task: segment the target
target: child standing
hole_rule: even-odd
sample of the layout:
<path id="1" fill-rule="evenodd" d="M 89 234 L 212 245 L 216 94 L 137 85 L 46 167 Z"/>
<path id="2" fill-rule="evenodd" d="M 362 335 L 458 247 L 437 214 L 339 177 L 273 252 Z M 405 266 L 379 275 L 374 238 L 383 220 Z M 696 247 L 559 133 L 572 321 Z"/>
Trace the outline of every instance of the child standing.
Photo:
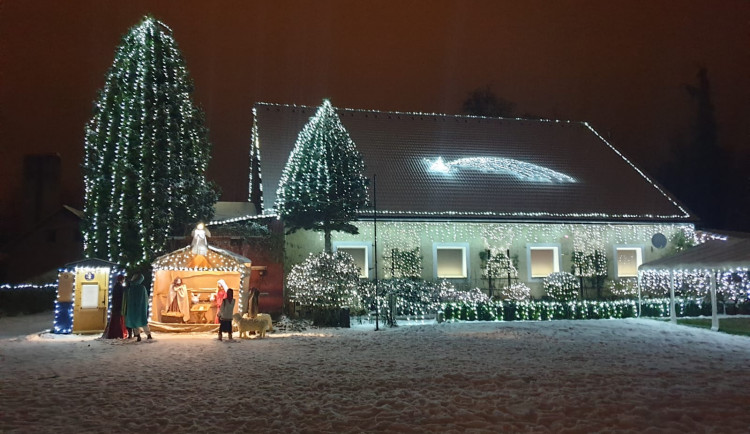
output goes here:
<path id="1" fill-rule="evenodd" d="M 226 298 L 222 302 L 218 314 L 220 327 L 219 328 L 219 333 L 218 340 L 222 340 L 222 333 L 227 331 L 229 340 L 232 340 L 232 317 L 235 305 L 235 301 L 233 298 L 233 289 L 230 288 L 226 290 Z"/>

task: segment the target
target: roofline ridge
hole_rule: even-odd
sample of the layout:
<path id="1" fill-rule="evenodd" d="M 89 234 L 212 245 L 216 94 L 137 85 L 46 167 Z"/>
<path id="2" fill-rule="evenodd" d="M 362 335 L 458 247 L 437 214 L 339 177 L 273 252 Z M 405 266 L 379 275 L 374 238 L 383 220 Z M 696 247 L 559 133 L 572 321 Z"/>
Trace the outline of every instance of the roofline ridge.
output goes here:
<path id="1" fill-rule="evenodd" d="M 667 221 L 678 220 L 689 223 L 693 221 L 693 216 L 686 214 L 681 215 L 675 214 L 670 215 L 664 214 L 630 214 L 626 213 L 612 214 L 594 211 L 590 212 L 561 212 L 539 211 L 503 212 L 487 211 L 413 211 L 403 210 L 397 211 L 380 209 L 376 211 L 380 217 L 387 217 L 391 216 L 404 217 L 431 218 L 508 218 L 512 219 L 527 218 L 535 220 L 540 219 L 586 219 L 597 218 L 603 221 L 641 221 L 645 220 L 652 221 Z M 368 209 L 357 210 L 357 214 L 368 216 L 374 214 L 374 210 Z"/>
<path id="2" fill-rule="evenodd" d="M 522 121 L 547 122 L 553 123 L 578 124 L 585 126 L 589 123 L 585 121 L 581 121 L 558 119 L 551 119 L 549 118 L 539 119 L 516 117 L 496 117 L 472 115 L 460 114 L 453 114 L 430 112 L 415 112 L 393 111 L 370 109 L 361 109 L 346 107 L 340 107 L 332 105 L 336 111 L 341 110 L 363 113 L 377 113 L 397 115 L 418 116 L 432 116 L 471 119 Z M 260 101 L 256 101 L 253 106 L 259 105 L 289 108 L 317 109 L 317 107 L 305 105 L 301 105 L 285 103 L 272 103 Z"/>
<path id="3" fill-rule="evenodd" d="M 618 149 L 608 141 L 595 129 L 588 122 L 584 122 L 584 125 L 590 129 L 595 135 L 629 165 L 671 203 L 684 214 L 684 218 L 694 218 L 694 216 L 689 212 L 686 209 L 678 200 L 667 193 L 666 189 L 662 188 L 657 182 L 653 180 L 641 169 L 637 166 Z"/>

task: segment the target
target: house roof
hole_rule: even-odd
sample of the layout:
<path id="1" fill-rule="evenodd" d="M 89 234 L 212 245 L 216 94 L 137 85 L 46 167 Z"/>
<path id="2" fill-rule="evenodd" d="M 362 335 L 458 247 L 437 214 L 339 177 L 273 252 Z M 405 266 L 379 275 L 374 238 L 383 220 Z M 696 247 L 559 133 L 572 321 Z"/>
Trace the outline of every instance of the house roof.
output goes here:
<path id="1" fill-rule="evenodd" d="M 411 218 L 484 218 L 525 220 L 624 221 L 693 221 L 690 213 L 585 122 L 513 119 L 346 109 L 335 109 L 363 157 L 367 176 L 377 175 L 377 204 L 379 216 Z M 254 107 L 254 142 L 259 148 L 263 214 L 272 213 L 281 174 L 300 131 L 317 109 L 313 107 L 257 103 Z"/>
<path id="2" fill-rule="evenodd" d="M 209 224 L 216 224 L 230 221 L 234 221 L 250 219 L 257 216 L 258 214 L 255 208 L 255 205 L 249 202 L 236 202 L 220 201 L 215 203 L 214 208 L 214 214 L 213 219 Z"/>
<path id="3" fill-rule="evenodd" d="M 85 258 L 80 260 L 65 264 L 64 268 L 68 269 L 79 268 L 109 268 L 113 269 L 122 268 L 119 264 L 104 260 L 96 258 Z"/>
<path id="4" fill-rule="evenodd" d="M 639 271 L 662 270 L 695 269 L 703 270 L 708 269 L 719 269 L 746 268 L 750 267 L 750 239 L 736 239 L 711 240 L 673 255 L 645 263 L 639 267 Z"/>
<path id="5" fill-rule="evenodd" d="M 55 224 L 55 219 L 61 216 L 64 217 L 71 217 L 76 221 L 82 220 L 84 216 L 83 212 L 67 205 L 63 205 L 36 223 L 29 229 L 19 235 L 0 247 L 0 254 L 7 254 L 8 251 L 12 250 L 13 246 L 24 243 L 30 235 L 40 230 L 48 229 L 50 226 Z M 77 226 L 80 223 L 76 223 Z"/>

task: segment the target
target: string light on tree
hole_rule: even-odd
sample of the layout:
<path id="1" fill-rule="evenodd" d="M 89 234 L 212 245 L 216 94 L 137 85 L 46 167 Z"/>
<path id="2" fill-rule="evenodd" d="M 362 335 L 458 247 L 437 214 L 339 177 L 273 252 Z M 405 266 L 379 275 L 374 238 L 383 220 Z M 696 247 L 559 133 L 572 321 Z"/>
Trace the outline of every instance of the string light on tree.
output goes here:
<path id="1" fill-rule="evenodd" d="M 123 37 L 94 108 L 94 114 L 86 127 L 83 169 L 85 193 L 84 247 L 88 256 L 108 259 L 131 268 L 146 265 L 165 248 L 168 237 L 175 233 L 181 234 L 186 223 L 210 219 L 217 194 L 203 176 L 208 164 L 210 147 L 202 113 L 191 101 L 193 85 L 170 29 L 163 23 L 151 17 L 146 17 Z"/>
<path id="2" fill-rule="evenodd" d="M 357 227 L 349 223 L 357 219 L 357 211 L 365 207 L 367 203 L 367 180 L 364 175 L 364 162 L 354 143 L 328 100 L 324 100 L 316 113 L 302 129 L 282 173 L 278 189 L 275 207 L 289 233 L 302 229 L 324 232 L 326 252 L 332 252 L 331 231 L 340 231 L 353 234 L 357 234 Z"/>

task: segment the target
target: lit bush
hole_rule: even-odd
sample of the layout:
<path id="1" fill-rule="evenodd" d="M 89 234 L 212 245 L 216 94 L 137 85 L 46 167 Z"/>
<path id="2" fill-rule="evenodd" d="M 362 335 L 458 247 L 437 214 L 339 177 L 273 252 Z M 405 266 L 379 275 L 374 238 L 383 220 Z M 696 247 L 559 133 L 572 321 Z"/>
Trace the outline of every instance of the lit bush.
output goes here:
<path id="1" fill-rule="evenodd" d="M 434 285 L 429 282 L 399 278 L 380 281 L 379 294 L 381 302 L 381 306 L 388 306 L 391 302 L 395 303 L 395 315 L 404 315 L 409 316 L 422 315 L 436 311 L 439 302 L 436 298 Z"/>
<path id="2" fill-rule="evenodd" d="M 357 293 L 359 278 L 359 269 L 351 255 L 343 252 L 336 252 L 331 254 L 323 252 L 317 255 L 311 254 L 303 263 L 295 265 L 287 277 L 287 288 L 290 300 L 302 306 L 330 309 L 356 305 L 358 301 Z"/>
<path id="3" fill-rule="evenodd" d="M 621 278 L 617 280 L 612 280 L 608 282 L 607 287 L 610 293 L 614 296 L 622 298 L 629 298 L 636 297 L 638 293 L 637 279 L 633 278 Z"/>
<path id="4" fill-rule="evenodd" d="M 394 303 L 395 315 L 400 316 L 418 316 L 434 314 L 440 309 L 441 304 L 449 302 L 474 304 L 491 301 L 478 287 L 468 291 L 457 290 L 448 280 L 441 280 L 437 282 L 433 282 L 400 278 L 383 280 L 379 281 L 377 298 L 381 310 L 388 309 L 392 301 Z M 359 294 L 361 298 L 361 304 L 365 309 L 374 310 L 375 304 L 375 288 L 372 282 L 360 282 Z"/>
<path id="5" fill-rule="evenodd" d="M 577 299 L 577 292 L 579 288 L 579 281 L 575 276 L 570 273 L 564 272 L 551 273 L 546 279 L 545 277 L 543 285 L 547 295 L 557 301 L 569 301 Z"/>
<path id="6" fill-rule="evenodd" d="M 529 287 L 523 283 L 519 282 L 504 287 L 500 289 L 499 294 L 502 299 L 509 300 L 529 300 L 530 298 L 531 291 Z"/>
<path id="7" fill-rule="evenodd" d="M 443 295 L 441 299 L 442 302 L 451 302 L 474 303 L 487 303 L 492 301 L 480 288 L 474 288 L 466 291 L 454 290 Z"/>

